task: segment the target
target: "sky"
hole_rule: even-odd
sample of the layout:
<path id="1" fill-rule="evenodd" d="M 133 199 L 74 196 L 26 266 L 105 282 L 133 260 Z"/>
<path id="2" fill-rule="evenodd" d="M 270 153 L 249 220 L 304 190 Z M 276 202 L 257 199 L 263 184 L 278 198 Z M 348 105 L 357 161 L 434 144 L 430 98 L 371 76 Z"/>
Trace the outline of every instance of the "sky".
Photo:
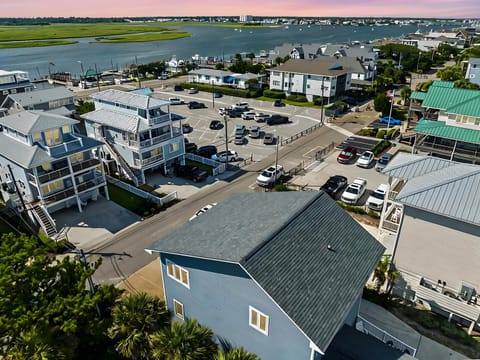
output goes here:
<path id="1" fill-rule="evenodd" d="M 331 17 L 401 17 L 424 18 L 480 18 L 480 4 L 478 0 L 399 0 L 395 1 L 375 0 L 343 0 L 339 6 L 336 1 L 325 0 L 194 0 L 44 0 L 2 0 L 2 9 L 0 17 L 135 17 L 150 16 L 154 17 L 179 16 L 236 16 L 243 15 L 266 16 Z"/>

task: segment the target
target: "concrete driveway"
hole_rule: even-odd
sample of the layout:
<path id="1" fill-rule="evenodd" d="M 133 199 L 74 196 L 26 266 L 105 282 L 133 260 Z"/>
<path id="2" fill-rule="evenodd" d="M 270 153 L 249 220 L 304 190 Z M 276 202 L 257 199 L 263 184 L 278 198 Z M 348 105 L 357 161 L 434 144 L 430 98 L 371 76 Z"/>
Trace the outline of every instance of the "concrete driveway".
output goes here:
<path id="1" fill-rule="evenodd" d="M 103 197 L 99 196 L 97 201 L 89 201 L 87 205 L 81 213 L 74 207 L 55 212 L 53 215 L 58 231 L 65 234 L 68 240 L 77 247 L 86 250 L 97 246 L 101 243 L 111 238 L 112 236 L 142 220 L 141 217 L 113 202 L 107 200 Z"/>

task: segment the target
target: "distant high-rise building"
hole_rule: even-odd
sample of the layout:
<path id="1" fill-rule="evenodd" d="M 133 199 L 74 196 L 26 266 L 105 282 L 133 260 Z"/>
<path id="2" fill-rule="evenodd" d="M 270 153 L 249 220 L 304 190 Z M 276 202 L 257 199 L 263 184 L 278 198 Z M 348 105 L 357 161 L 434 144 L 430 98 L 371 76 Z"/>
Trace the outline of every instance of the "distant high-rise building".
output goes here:
<path id="1" fill-rule="evenodd" d="M 253 16 L 251 15 L 242 15 L 239 17 L 239 21 L 242 22 L 249 22 L 253 21 Z"/>

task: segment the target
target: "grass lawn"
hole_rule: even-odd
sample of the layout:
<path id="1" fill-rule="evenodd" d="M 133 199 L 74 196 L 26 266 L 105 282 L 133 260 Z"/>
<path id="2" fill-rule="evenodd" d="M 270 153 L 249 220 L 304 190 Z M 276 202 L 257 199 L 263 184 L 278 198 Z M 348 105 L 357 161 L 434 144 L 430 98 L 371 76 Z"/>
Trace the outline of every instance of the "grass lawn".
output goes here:
<path id="1" fill-rule="evenodd" d="M 290 101 L 286 99 L 281 99 L 282 103 L 296 106 L 303 107 L 309 107 L 316 108 L 320 109 L 321 107 L 317 105 L 314 105 L 313 102 L 300 102 Z M 257 97 L 256 100 L 268 101 L 273 103 L 275 99 L 263 96 L 259 96 L 261 97 Z"/>
<path id="2" fill-rule="evenodd" d="M 44 41 L 16 41 L 0 42 L 0 49 L 11 48 L 15 48 L 36 47 L 53 46 L 73 44 L 77 43 L 77 41 L 67 40 L 48 40 Z"/>
<path id="3" fill-rule="evenodd" d="M 185 159 L 185 164 L 188 165 L 196 166 L 199 169 L 205 171 L 211 176 L 213 175 L 213 169 L 211 166 L 194 161 L 189 159 Z"/>
<path id="4" fill-rule="evenodd" d="M 83 24 L 61 23 L 59 24 L 22 26 L 0 27 L 0 42 L 15 41 L 43 40 L 47 39 L 51 40 L 60 39 L 91 37 L 96 37 L 133 34 L 156 33 L 168 31 L 174 31 L 174 29 L 165 27 L 164 24 L 154 23 L 101 23 Z"/>
<path id="5" fill-rule="evenodd" d="M 108 182 L 108 188 L 110 199 L 116 203 L 129 210 L 137 214 L 142 216 L 147 206 L 148 201 L 123 189 L 112 184 Z"/>
<path id="6" fill-rule="evenodd" d="M 165 31 L 167 32 L 156 33 L 140 34 L 135 34 L 123 36 L 108 37 L 104 37 L 96 38 L 97 42 L 119 43 L 128 42 L 146 42 L 153 41 L 170 40 L 174 40 L 179 38 L 188 37 L 192 34 L 187 32 Z"/>

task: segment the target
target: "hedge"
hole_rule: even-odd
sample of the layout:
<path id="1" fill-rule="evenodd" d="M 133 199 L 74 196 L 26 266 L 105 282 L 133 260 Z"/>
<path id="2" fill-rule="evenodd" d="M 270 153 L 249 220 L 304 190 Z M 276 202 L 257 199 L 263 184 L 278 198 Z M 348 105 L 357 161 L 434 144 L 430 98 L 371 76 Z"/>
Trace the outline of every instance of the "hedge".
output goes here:
<path id="1" fill-rule="evenodd" d="M 371 148 L 370 151 L 371 151 L 376 155 L 380 154 L 381 153 L 386 149 L 391 146 L 391 142 L 387 140 L 383 140 Z M 377 136 L 378 138 L 378 135 Z"/>
<path id="2" fill-rule="evenodd" d="M 262 90 L 252 90 L 235 88 L 224 86 L 213 86 L 208 84 L 192 83 L 184 83 L 180 84 L 176 84 L 181 86 L 185 89 L 194 88 L 200 91 L 211 92 L 211 93 L 216 92 L 221 93 L 224 95 L 229 95 L 238 97 L 249 98 L 253 98 L 257 97 L 262 96 Z"/>
<path id="3" fill-rule="evenodd" d="M 308 102 L 307 98 L 303 95 L 289 95 L 287 98 L 288 101 L 299 102 Z"/>
<path id="4" fill-rule="evenodd" d="M 285 99 L 286 97 L 285 93 L 281 91 L 277 90 L 265 89 L 263 92 L 263 96 L 275 99 Z"/>

